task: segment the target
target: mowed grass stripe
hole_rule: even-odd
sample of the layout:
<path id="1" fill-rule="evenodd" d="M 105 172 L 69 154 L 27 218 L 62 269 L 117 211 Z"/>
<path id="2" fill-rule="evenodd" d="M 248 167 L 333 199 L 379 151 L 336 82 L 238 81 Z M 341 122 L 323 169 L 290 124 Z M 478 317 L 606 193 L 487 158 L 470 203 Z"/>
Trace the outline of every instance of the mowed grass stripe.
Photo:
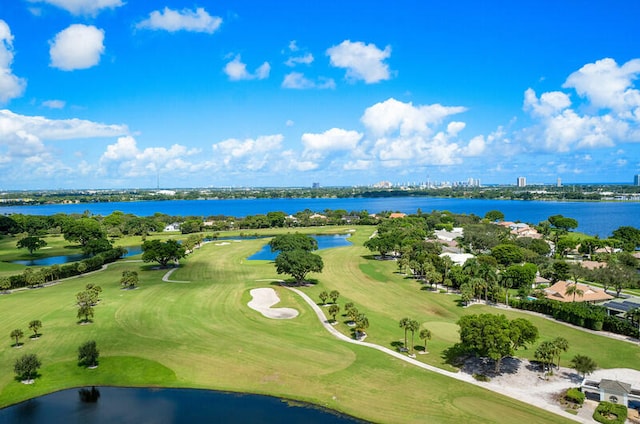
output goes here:
<path id="1" fill-rule="evenodd" d="M 0 332 L 8 336 L 0 347 L 0 379 L 0 404 L 5 405 L 45 391 L 108 381 L 112 384 L 147 384 L 175 387 L 197 387 L 268 394 L 313 402 L 377 422 L 470 422 L 474 414 L 455 403 L 461 398 L 487 403 L 496 411 L 497 422 L 511 422 L 507 417 L 518 416 L 533 422 L 567 422 L 562 418 L 511 399 L 411 366 L 377 351 L 340 342 L 325 331 L 313 313 L 302 300 L 265 280 L 280 278 L 269 261 L 246 262 L 246 255 L 258 249 L 265 239 L 220 246 L 205 245 L 188 258 L 171 278 L 192 282 L 188 284 L 162 282 L 163 271 L 142 263 L 119 263 L 91 276 L 70 280 L 53 287 L 0 296 L 0 307 L 9 319 L 0 322 Z M 345 294 L 339 301 L 354 300 L 371 318 L 370 338 L 383 340 L 396 339 L 400 335 L 395 316 L 412 315 L 410 309 L 415 306 L 428 318 L 426 311 L 442 309 L 447 296 L 442 295 L 432 306 L 414 282 L 395 276 L 384 292 L 359 270 L 358 265 L 343 265 L 339 263 L 364 260 L 350 256 L 363 249 L 356 242 L 354 246 L 323 251 L 327 270 L 318 276 L 319 286 L 304 289 L 311 293 L 334 288 Z M 246 306 L 251 288 L 270 286 L 277 290 L 282 300 L 279 305 L 299 309 L 301 316 L 292 320 L 269 320 Z M 103 291 L 93 324 L 82 326 L 76 325 L 74 296 L 89 282 L 102 285 Z M 34 386 L 25 386 L 15 381 L 11 372 L 14 361 L 20 354 L 36 352 L 43 361 L 42 376 Z M 77 346 L 90 338 L 96 340 L 102 355 L 99 374 L 75 366 Z M 26 330 L 31 319 L 42 319 L 44 325 L 41 340 L 26 341 L 23 349 L 11 349 L 8 334 L 16 325 Z M 138 290 L 122 290 L 118 282 L 124 269 L 137 270 L 142 278 Z M 137 362 L 151 373 L 136 375 L 130 368 Z"/>

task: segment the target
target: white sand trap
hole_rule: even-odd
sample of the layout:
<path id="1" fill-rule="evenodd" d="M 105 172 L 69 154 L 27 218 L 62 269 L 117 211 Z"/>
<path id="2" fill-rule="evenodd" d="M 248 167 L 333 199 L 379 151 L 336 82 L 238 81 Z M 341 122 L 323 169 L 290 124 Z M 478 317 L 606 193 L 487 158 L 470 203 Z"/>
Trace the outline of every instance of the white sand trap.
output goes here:
<path id="1" fill-rule="evenodd" d="M 291 319 L 298 316 L 298 311 L 291 308 L 270 308 L 281 301 L 274 289 L 270 288 L 259 288 L 257 289 L 252 289 L 250 292 L 252 299 L 248 304 L 249 307 L 259 312 L 267 318 L 278 319 Z"/>
<path id="2" fill-rule="evenodd" d="M 220 243 L 215 243 L 216 246 L 223 246 L 231 244 L 228 242 L 222 242 Z"/>

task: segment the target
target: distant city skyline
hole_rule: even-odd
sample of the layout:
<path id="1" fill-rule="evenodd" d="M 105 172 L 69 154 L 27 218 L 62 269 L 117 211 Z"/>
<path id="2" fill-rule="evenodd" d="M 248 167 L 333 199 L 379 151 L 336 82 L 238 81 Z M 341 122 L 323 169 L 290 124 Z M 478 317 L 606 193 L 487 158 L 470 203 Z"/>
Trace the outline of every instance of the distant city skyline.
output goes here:
<path id="1" fill-rule="evenodd" d="M 0 14 L 0 190 L 26 189 L 220 187 L 365 186 L 381 181 L 439 181 L 515 185 L 518 177 L 525 177 L 528 184 L 578 184 L 598 181 L 631 184 L 640 172 L 640 55 L 638 51 L 640 3 L 597 0 L 582 4 L 544 0 L 529 4 L 487 4 L 469 1 L 439 2 L 328 1 L 319 3 L 283 0 L 271 5 L 223 0 L 207 4 L 170 0 L 159 3 L 117 0 L 20 0 L 3 2 Z"/>

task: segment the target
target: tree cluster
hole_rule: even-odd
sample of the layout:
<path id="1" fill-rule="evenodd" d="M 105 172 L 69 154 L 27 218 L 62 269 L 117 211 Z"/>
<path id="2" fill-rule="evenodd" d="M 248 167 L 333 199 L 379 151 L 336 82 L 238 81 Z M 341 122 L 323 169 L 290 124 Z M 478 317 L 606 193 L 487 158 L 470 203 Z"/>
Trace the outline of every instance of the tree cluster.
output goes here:
<path id="1" fill-rule="evenodd" d="M 495 372 L 499 373 L 502 359 L 512 355 L 519 348 L 535 342 L 538 337 L 538 329 L 528 320 L 521 318 L 510 320 L 503 315 L 486 314 L 466 315 L 458 320 L 460 336 L 460 346 L 463 350 L 471 352 L 478 356 L 492 358 L 495 362 Z"/>

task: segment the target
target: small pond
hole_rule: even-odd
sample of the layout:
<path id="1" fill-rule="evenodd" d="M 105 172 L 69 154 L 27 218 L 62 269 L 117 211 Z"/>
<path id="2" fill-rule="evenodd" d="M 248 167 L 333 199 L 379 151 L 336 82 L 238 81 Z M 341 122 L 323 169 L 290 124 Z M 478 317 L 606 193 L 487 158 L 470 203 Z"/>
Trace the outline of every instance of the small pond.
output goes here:
<path id="1" fill-rule="evenodd" d="M 318 241 L 318 250 L 351 245 L 348 239 L 351 234 L 337 234 L 335 235 L 316 235 L 312 236 Z M 271 252 L 270 246 L 267 244 L 259 251 L 247 258 L 249 260 L 275 260 L 279 252 Z"/>
<path id="2" fill-rule="evenodd" d="M 24 260 L 10 261 L 13 263 L 28 266 L 45 266 L 60 265 L 85 259 L 90 256 L 79 253 L 76 254 L 54 256 L 29 260 Z M 142 246 L 126 246 L 127 252 L 124 256 L 125 257 L 131 256 L 142 253 Z"/>
<path id="3" fill-rule="evenodd" d="M 238 394 L 205 390 L 96 387 L 77 389 L 70 389 L 43 396 L 0 410 L 0 423 L 15 424 L 64 424 L 71 423 L 94 424 L 137 424 L 248 423 L 278 423 L 333 424 L 362 423 L 363 421 L 305 404 L 289 403 L 278 398 L 258 395 Z"/>

